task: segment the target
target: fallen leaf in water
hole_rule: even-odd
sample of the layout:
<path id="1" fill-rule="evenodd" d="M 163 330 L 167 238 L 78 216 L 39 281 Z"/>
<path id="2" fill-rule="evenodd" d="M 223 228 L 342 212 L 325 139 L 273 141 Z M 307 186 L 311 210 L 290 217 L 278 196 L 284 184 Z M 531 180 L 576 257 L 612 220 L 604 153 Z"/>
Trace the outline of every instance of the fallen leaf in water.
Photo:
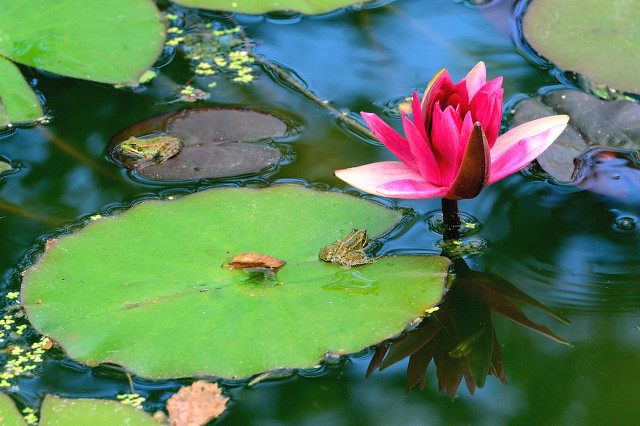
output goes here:
<path id="1" fill-rule="evenodd" d="M 57 241 L 58 239 L 56 238 L 52 238 L 54 239 L 48 239 L 46 242 L 45 247 L 45 251 L 49 249 L 53 243 Z"/>
<path id="2" fill-rule="evenodd" d="M 193 383 L 191 386 L 183 387 L 167 401 L 167 407 L 171 426 L 191 426 L 202 425 L 215 418 L 219 417 L 225 410 L 228 398 L 223 396 L 221 390 L 216 383 L 210 383 L 203 380 L 200 380 Z"/>
<path id="3" fill-rule="evenodd" d="M 264 254 L 249 252 L 245 252 L 234 256 L 228 264 L 222 266 L 228 266 L 236 269 L 255 268 L 269 268 L 274 269 L 282 267 L 287 261 Z"/>

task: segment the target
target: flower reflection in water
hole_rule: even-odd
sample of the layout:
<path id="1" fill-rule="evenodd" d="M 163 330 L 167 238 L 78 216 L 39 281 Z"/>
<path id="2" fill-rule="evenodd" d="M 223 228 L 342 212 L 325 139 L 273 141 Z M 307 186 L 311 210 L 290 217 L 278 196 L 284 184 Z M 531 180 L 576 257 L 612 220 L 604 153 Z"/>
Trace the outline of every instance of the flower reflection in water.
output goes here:
<path id="1" fill-rule="evenodd" d="M 483 388 L 487 374 L 493 375 L 506 385 L 506 371 L 492 320 L 491 312 L 497 313 L 519 324 L 560 343 L 569 344 L 566 340 L 559 337 L 543 325 L 532 321 L 508 299 L 528 303 L 568 325 L 568 320 L 555 313 L 504 279 L 494 274 L 471 270 L 462 258 L 454 259 L 455 277 L 442 305 L 428 316 L 417 328 L 391 341 L 391 345 L 378 345 L 367 372 L 368 378 L 376 368 L 382 370 L 408 357 L 406 392 L 419 383 L 421 389 L 425 387 L 427 369 L 432 359 L 435 364 L 440 393 L 446 391 L 452 401 L 464 376 L 468 391 L 473 395 L 476 387 Z"/>

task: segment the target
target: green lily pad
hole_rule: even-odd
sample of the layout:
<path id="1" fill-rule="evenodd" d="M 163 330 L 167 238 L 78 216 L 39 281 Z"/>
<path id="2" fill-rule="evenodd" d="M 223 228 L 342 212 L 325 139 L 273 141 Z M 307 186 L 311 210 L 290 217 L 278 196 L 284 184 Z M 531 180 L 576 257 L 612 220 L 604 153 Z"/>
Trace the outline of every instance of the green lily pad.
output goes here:
<path id="1" fill-rule="evenodd" d="M 441 299 L 449 260 L 438 256 L 409 256 L 383 257 L 370 264 L 348 268 L 318 260 L 319 250 L 347 234 L 352 228 L 367 229 L 371 235 L 379 235 L 396 225 L 401 214 L 376 204 L 340 193 L 314 191 L 296 186 L 278 186 L 262 189 L 220 188 L 189 195 L 175 201 L 147 201 L 118 216 L 95 221 L 77 234 L 60 238 L 24 275 L 21 295 L 28 317 L 38 330 L 58 341 L 71 357 L 86 363 L 115 362 L 143 376 L 161 378 L 208 374 L 236 380 L 275 368 L 307 368 L 317 365 L 326 353 L 351 354 L 399 333 L 412 320 Z M 225 266 L 235 255 L 247 252 L 264 254 L 287 261 L 276 273 L 270 270 L 238 270 Z"/>
<path id="2" fill-rule="evenodd" d="M 159 425 L 144 411 L 122 403 L 115 401 L 92 399 L 74 399 L 60 398 L 47 394 L 42 404 L 39 424 L 43 426 L 54 425 L 102 425 L 106 426 L 111 425 L 117 426 L 124 425 L 155 425 Z"/>
<path id="3" fill-rule="evenodd" d="M 13 166 L 8 162 L 4 161 L 5 160 L 0 159 L 0 175 L 5 172 L 13 170 Z"/>
<path id="4" fill-rule="evenodd" d="M 344 0 L 179 0 L 174 2 L 188 7 L 216 10 L 249 14 L 261 14 L 276 11 L 284 10 L 298 12 L 311 15 L 325 13 L 345 7 L 358 4 L 362 4 L 362 1 Z"/>
<path id="5" fill-rule="evenodd" d="M 21 413 L 17 409 L 12 399 L 4 393 L 0 393 L 0 423 L 3 425 L 11 425 L 20 426 L 27 425 Z"/>
<path id="6" fill-rule="evenodd" d="M 0 74 L 2 77 L 0 80 L 0 127 L 15 123 L 34 121 L 44 116 L 40 103 L 35 94 L 25 80 L 17 67 L 10 61 L 0 56 Z"/>
<path id="7" fill-rule="evenodd" d="M 637 71 L 640 67 L 640 8 L 636 2 L 625 0 L 566 0 L 562 1 L 550 0 L 530 1 L 522 21 L 522 27 L 526 41 L 540 54 L 560 68 L 581 74 L 597 84 L 603 84 L 621 91 L 640 93 L 640 76 Z"/>
<path id="8" fill-rule="evenodd" d="M 40 118 L 43 114 L 38 100 L 11 61 L 67 76 L 107 83 L 137 86 L 139 79 L 158 57 L 164 47 L 165 29 L 163 19 L 153 2 L 145 0 L 87 0 L 80 2 L 73 0 L 31 0 L 24 2 L 3 2 L 0 17 L 0 73 L 2 77 L 0 84 L 0 95 L 5 112 L 0 112 L 0 127 L 15 122 L 31 121 Z"/>
<path id="9" fill-rule="evenodd" d="M 66 76 L 109 83 L 137 85 L 138 79 L 153 63 L 163 49 L 165 29 L 161 15 L 153 3 L 146 0 L 87 0 L 80 2 L 73 0 L 32 0 L 25 2 L 5 2 L 0 19 L 0 54 L 16 62 Z"/>

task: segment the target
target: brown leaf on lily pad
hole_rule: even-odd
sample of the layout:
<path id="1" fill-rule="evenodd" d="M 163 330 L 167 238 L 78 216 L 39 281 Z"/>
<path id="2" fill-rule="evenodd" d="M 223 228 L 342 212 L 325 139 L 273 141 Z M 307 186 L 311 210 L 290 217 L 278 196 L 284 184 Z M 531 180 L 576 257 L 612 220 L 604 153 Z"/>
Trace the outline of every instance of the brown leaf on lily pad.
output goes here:
<path id="1" fill-rule="evenodd" d="M 640 150 L 640 105 L 632 101 L 626 100 L 605 101 L 593 95 L 570 89 L 563 89 L 550 92 L 544 95 L 521 102 L 517 107 L 513 118 L 514 126 L 530 120 L 556 114 L 568 114 L 571 118 L 566 129 L 551 146 L 536 159 L 543 169 L 559 181 L 577 184 L 583 180 L 585 167 L 575 160 L 594 147 L 607 150 L 625 150 L 629 152 Z"/>
<path id="2" fill-rule="evenodd" d="M 202 425 L 215 418 L 219 417 L 225 410 L 228 398 L 223 396 L 221 390 L 216 383 L 210 383 L 203 380 L 195 381 L 191 386 L 182 388 L 168 400 L 167 407 L 171 426 L 197 426 Z"/>
<path id="3" fill-rule="evenodd" d="M 286 262 L 285 260 L 279 259 L 269 255 L 251 252 L 245 252 L 234 256 L 228 264 L 223 266 L 231 267 L 235 269 L 256 268 L 263 268 L 276 269 L 282 267 Z"/>
<path id="4" fill-rule="evenodd" d="M 258 172 L 263 169 L 277 164 L 282 155 L 279 150 L 263 143 L 254 142 L 286 135 L 288 130 L 287 124 L 279 118 L 269 114 L 247 109 L 214 107 L 203 107 L 175 111 L 152 117 L 137 123 L 119 132 L 109 141 L 108 153 L 119 165 L 137 171 L 140 176 L 155 180 L 178 181 L 197 179 L 226 177 Z M 178 154 L 169 147 L 158 144 L 143 149 L 127 147 L 123 149 L 123 143 L 133 137 L 139 140 L 159 139 L 160 136 L 179 141 L 181 145 Z M 164 155 L 170 151 L 172 155 Z"/>

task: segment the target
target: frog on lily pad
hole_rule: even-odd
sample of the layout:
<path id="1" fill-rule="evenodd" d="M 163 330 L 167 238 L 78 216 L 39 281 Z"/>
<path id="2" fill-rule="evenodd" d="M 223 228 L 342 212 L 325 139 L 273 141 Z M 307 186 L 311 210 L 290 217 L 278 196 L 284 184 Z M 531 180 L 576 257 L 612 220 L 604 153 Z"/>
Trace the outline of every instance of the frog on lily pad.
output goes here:
<path id="1" fill-rule="evenodd" d="M 329 244 L 319 252 L 319 259 L 326 262 L 339 264 L 345 266 L 357 266 L 365 264 L 372 263 L 376 258 L 369 257 L 363 250 L 368 244 L 368 235 L 366 230 L 359 230 L 354 228 L 351 232 L 341 239 L 337 240 L 335 244 Z"/>
<path id="2" fill-rule="evenodd" d="M 170 136 L 163 135 L 149 138 L 140 138 L 133 136 L 119 144 L 115 152 L 123 164 L 128 168 L 138 170 L 150 165 L 159 164 L 177 155 L 181 150 L 184 145 L 180 139 Z"/>

